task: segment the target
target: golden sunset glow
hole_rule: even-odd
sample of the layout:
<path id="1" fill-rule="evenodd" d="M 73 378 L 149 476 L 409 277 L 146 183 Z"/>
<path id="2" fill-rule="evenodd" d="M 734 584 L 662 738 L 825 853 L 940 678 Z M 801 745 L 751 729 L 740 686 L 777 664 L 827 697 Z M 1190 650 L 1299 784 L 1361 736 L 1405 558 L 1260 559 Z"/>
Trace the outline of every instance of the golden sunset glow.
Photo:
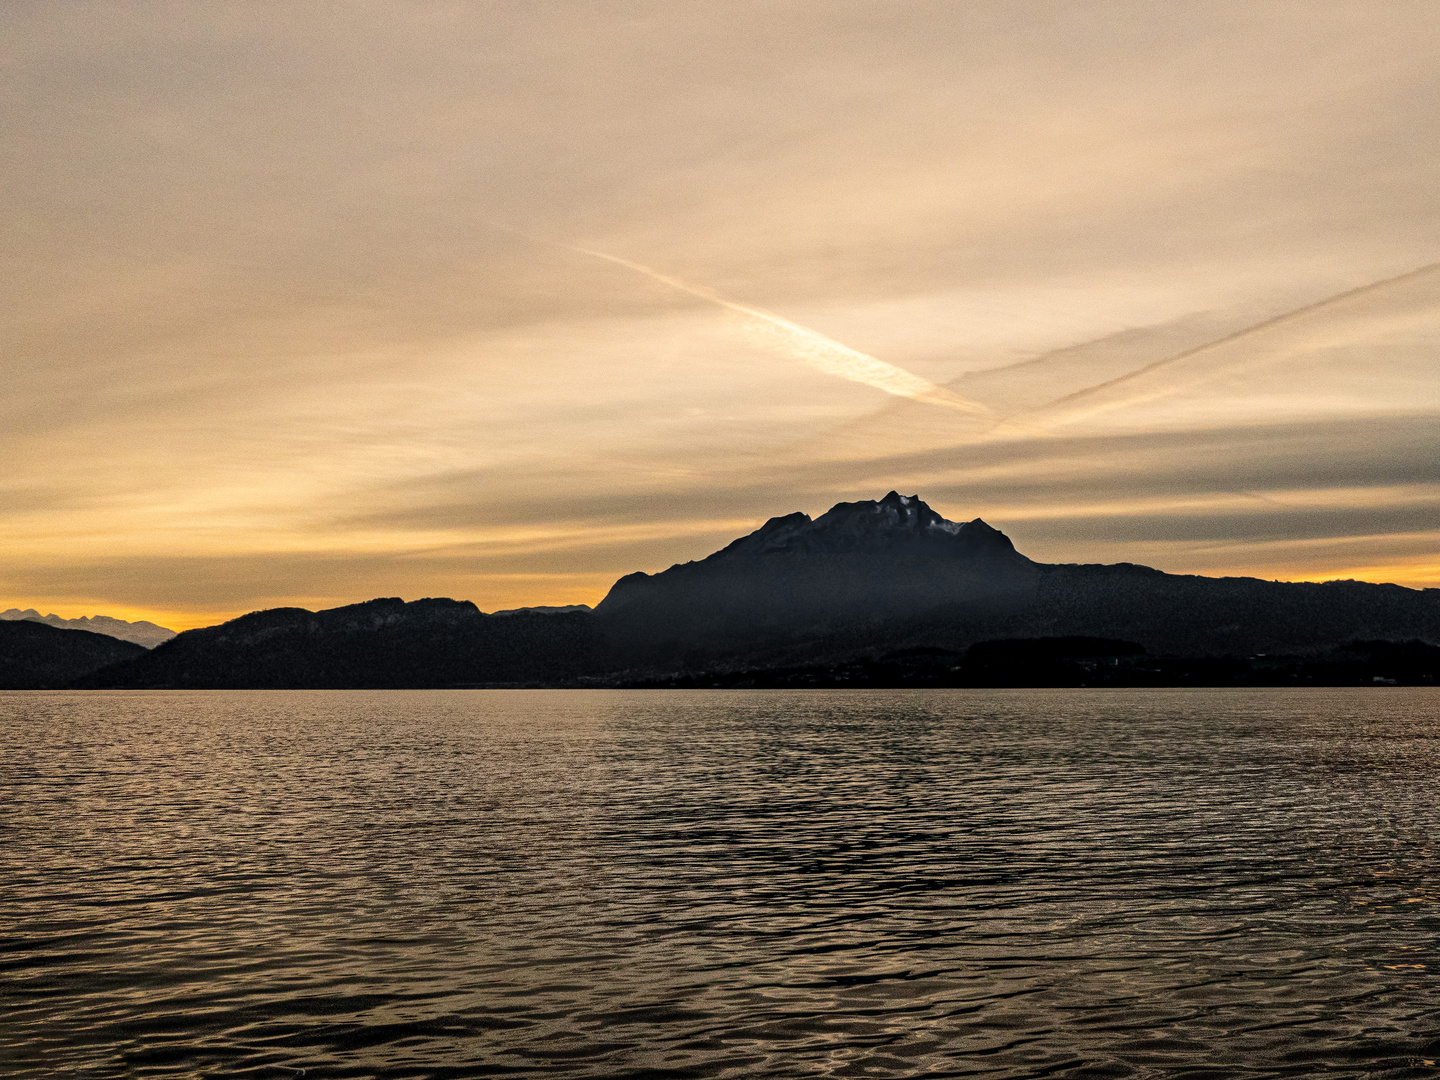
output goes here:
<path id="1" fill-rule="evenodd" d="M 902 490 L 960 521 L 982 516 L 1037 561 L 1135 561 L 1173 572 L 1440 585 L 1440 53 L 1434 5 L 1388 1 L 1342 5 L 1025 3 L 364 6 L 19 5 L 3 15 L 5 299 L 0 311 L 0 606 L 200 626 L 262 606 L 333 606 L 377 596 L 457 596 L 483 608 L 597 602 L 619 575 L 701 557 L 774 515 Z"/>

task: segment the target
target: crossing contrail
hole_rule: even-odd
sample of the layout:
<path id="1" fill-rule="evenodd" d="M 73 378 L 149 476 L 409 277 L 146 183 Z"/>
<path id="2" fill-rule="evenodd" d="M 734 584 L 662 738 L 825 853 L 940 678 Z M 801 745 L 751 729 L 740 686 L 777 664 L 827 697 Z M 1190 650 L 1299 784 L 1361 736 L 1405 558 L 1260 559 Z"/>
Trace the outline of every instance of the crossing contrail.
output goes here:
<path id="1" fill-rule="evenodd" d="M 751 324 L 784 351 L 821 372 L 872 387 L 890 394 L 975 415 L 988 416 L 992 413 L 986 406 L 962 397 L 901 368 L 850 348 L 811 329 L 801 326 L 773 313 L 730 300 L 709 289 L 693 285 L 638 263 L 604 252 L 572 245 L 564 245 L 571 250 L 625 267 L 676 289 L 747 317 Z"/>
<path id="2" fill-rule="evenodd" d="M 1004 418 L 992 430 L 1014 427 L 1033 431 L 1051 428 L 1104 413 L 1154 401 L 1234 373 L 1250 370 L 1265 364 L 1263 357 L 1247 357 L 1213 369 L 1179 377 L 1169 384 L 1135 391 L 1127 395 L 1107 398 L 1106 393 L 1140 380 L 1153 373 L 1217 351 L 1238 341 L 1299 323 L 1316 314 L 1335 309 L 1391 287 L 1420 281 L 1440 271 L 1440 263 L 1431 263 L 1396 276 L 1363 285 L 1283 313 L 1219 338 L 1149 364 L 1120 376 Z"/>

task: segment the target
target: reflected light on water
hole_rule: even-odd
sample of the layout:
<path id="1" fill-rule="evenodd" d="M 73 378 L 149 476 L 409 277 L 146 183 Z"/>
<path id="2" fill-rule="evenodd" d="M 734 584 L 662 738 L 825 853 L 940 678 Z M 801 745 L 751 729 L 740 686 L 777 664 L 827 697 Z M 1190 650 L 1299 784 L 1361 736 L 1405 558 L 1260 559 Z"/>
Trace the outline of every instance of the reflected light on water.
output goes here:
<path id="1" fill-rule="evenodd" d="M 478 1076 L 1187 1076 L 1431 1075 L 1440 1051 L 1440 866 L 1435 845 L 1440 695 L 1428 689 L 1296 691 L 492 692 L 11 693 L 0 696 L 4 998 L 0 1048 L 8 1075 L 407 1077 Z"/>

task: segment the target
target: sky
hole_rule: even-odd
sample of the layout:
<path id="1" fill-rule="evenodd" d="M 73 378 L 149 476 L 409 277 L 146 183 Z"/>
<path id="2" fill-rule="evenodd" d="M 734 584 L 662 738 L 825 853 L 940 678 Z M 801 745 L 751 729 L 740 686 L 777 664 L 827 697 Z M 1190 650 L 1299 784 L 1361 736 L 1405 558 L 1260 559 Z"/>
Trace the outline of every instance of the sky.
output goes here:
<path id="1" fill-rule="evenodd" d="M 1173 572 L 1440 586 L 1440 12 L 1432 1 L 1179 3 L 779 0 L 758 3 L 15 3 L 0 9 L 0 235 L 0 606 L 147 619 L 182 630 L 270 606 L 326 607 L 381 596 L 468 598 L 486 611 L 530 604 L 596 603 L 620 575 L 702 557 L 773 516 L 901 490 L 959 521 L 981 516 L 1041 562 L 1139 562 Z"/>

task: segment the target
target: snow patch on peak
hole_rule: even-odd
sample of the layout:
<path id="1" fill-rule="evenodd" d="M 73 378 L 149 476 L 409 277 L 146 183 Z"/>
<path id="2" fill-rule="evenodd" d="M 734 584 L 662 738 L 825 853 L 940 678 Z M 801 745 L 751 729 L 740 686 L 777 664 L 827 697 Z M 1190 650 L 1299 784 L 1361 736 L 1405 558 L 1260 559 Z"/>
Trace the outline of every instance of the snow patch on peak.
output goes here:
<path id="1" fill-rule="evenodd" d="M 901 551 L 899 546 L 921 541 L 926 547 L 904 549 L 911 551 L 949 552 L 967 557 L 974 555 L 1014 556 L 1014 550 L 1008 539 L 979 520 L 966 523 L 950 521 L 922 501 L 918 495 L 904 496 L 893 490 L 881 499 L 839 503 L 814 520 L 802 512 L 772 518 L 754 532 L 738 539 L 705 560 L 801 553 L 832 554 L 866 551 Z"/>
<path id="2" fill-rule="evenodd" d="M 130 622 L 103 615 L 81 617 L 74 619 L 64 619 L 53 613 L 42 616 L 33 608 L 23 610 L 12 608 L 0 613 L 0 619 L 11 621 L 31 621 L 43 623 L 61 629 L 83 630 L 113 637 L 151 648 L 177 635 L 174 631 L 147 621 Z"/>

